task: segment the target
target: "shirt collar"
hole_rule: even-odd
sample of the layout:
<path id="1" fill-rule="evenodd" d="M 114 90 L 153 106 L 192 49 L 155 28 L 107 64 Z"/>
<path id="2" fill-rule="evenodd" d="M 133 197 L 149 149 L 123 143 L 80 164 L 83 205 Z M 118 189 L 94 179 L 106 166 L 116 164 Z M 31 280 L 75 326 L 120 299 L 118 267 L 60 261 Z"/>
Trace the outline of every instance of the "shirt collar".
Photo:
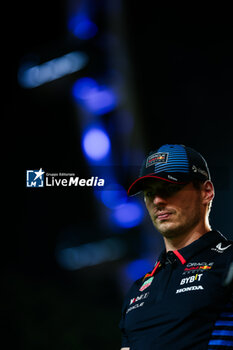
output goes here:
<path id="1" fill-rule="evenodd" d="M 183 264 L 197 254 L 209 247 L 213 245 L 222 241 L 227 241 L 226 237 L 222 235 L 219 231 L 209 231 L 199 238 L 187 246 L 173 252 L 178 258 L 179 261 Z M 168 255 L 170 252 L 166 253 L 166 252 L 167 251 L 163 250 L 159 257 L 159 261 L 163 264 L 166 260 Z"/>

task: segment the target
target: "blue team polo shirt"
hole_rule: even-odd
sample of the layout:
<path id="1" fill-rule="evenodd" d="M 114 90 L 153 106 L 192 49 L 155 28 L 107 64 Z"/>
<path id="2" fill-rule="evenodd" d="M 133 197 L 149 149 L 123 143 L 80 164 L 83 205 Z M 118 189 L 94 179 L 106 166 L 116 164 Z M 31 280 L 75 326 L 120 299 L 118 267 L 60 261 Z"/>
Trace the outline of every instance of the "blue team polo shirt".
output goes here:
<path id="1" fill-rule="evenodd" d="M 210 231 L 189 245 L 179 250 L 162 252 L 159 257 L 152 272 L 135 282 L 127 294 L 123 305 L 120 326 L 122 333 L 122 347 L 128 347 L 132 350 L 195 350 L 218 349 L 233 349 L 233 318 L 229 319 L 230 324 L 224 328 L 216 329 L 217 321 L 220 315 L 228 313 L 229 317 L 233 317 L 233 310 L 229 303 L 232 296 L 232 286 L 224 287 L 223 282 L 227 275 L 230 265 L 233 260 L 233 244 L 217 231 Z M 231 308 L 224 313 L 224 309 L 227 305 Z M 223 331 L 228 332 L 223 335 Z"/>

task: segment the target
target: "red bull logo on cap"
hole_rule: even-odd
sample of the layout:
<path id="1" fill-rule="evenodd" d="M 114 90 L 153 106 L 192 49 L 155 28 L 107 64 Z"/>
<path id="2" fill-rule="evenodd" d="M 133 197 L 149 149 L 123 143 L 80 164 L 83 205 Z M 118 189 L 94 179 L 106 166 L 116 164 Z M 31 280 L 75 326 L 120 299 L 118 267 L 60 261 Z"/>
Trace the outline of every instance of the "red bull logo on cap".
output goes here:
<path id="1" fill-rule="evenodd" d="M 168 155 L 168 153 L 162 152 L 158 152 L 160 153 L 155 153 L 151 155 L 147 158 L 146 165 L 146 167 L 148 167 L 154 164 L 159 162 L 166 163 L 167 163 Z"/>

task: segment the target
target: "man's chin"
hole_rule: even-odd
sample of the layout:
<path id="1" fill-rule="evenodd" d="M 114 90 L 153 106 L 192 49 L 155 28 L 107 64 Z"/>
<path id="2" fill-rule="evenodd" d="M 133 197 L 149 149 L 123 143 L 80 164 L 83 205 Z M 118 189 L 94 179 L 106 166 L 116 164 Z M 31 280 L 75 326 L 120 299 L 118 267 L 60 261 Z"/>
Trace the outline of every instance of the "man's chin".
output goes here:
<path id="1" fill-rule="evenodd" d="M 178 235 L 181 232 L 180 227 L 173 223 L 169 222 L 167 222 L 163 221 L 158 224 L 155 225 L 156 228 L 164 237 L 169 238 L 173 238 L 173 237 Z"/>

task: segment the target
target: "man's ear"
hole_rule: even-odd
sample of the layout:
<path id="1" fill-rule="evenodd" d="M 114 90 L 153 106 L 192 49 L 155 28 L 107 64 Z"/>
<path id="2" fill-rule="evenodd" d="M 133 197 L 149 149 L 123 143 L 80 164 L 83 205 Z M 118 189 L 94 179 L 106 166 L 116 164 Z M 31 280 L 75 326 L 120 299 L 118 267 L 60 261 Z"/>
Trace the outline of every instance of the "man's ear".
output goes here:
<path id="1" fill-rule="evenodd" d="M 213 199 L 215 195 L 214 187 L 212 182 L 209 180 L 206 180 L 202 186 L 202 194 L 203 204 L 207 204 L 211 202 Z"/>

